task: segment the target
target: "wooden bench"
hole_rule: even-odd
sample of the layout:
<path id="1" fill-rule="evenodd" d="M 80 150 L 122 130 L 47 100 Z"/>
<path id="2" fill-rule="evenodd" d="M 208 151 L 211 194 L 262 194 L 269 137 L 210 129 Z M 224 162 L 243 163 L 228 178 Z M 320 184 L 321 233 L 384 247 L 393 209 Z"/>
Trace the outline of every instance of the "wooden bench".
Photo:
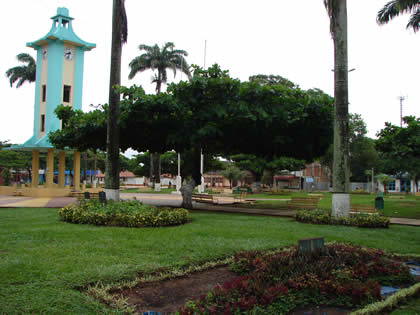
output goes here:
<path id="1" fill-rule="evenodd" d="M 69 196 L 76 197 L 78 202 L 79 202 L 86 199 L 85 197 L 85 193 L 84 192 L 72 191 Z M 92 200 L 99 200 L 99 192 L 89 192 L 89 199 Z"/>
<path id="2" fill-rule="evenodd" d="M 351 214 L 360 213 L 365 213 L 372 214 L 376 213 L 376 209 L 374 205 L 350 205 L 350 212 Z"/>
<path id="3" fill-rule="evenodd" d="M 13 193 L 14 196 L 23 196 L 23 191 L 19 189 L 17 191 L 16 189 Z"/>
<path id="4" fill-rule="evenodd" d="M 192 194 L 192 201 L 199 202 L 209 203 L 213 203 L 213 195 L 205 194 Z"/>
<path id="5" fill-rule="evenodd" d="M 318 208 L 318 206 L 319 198 L 311 197 L 293 197 L 290 201 L 286 203 L 286 207 L 289 209 L 300 210 L 313 210 Z"/>

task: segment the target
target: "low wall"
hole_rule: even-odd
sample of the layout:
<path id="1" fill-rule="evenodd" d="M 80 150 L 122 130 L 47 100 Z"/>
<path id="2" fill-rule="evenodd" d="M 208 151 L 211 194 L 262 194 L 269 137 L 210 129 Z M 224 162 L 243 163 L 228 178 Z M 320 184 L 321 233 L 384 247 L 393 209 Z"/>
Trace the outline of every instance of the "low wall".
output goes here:
<path id="1" fill-rule="evenodd" d="M 8 186 L 0 186 L 0 195 L 14 195 L 14 193 L 16 189 L 16 187 Z"/>
<path id="2" fill-rule="evenodd" d="M 64 188 L 58 188 L 55 184 L 55 187 L 51 188 L 39 187 L 35 188 L 27 187 L 5 186 L 0 186 L 0 195 L 16 195 L 17 191 L 20 196 L 33 197 L 66 197 L 70 196 L 71 189 L 68 185 Z M 80 191 L 87 191 L 91 193 L 97 193 L 104 190 L 101 188 L 88 188 Z"/>

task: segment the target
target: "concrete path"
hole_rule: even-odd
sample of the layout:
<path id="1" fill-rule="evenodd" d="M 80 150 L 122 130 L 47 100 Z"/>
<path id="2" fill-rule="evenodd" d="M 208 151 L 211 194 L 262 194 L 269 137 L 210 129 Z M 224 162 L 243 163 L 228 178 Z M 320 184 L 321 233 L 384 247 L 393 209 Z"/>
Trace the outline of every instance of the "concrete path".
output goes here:
<path id="1" fill-rule="evenodd" d="M 296 212 L 292 210 L 262 209 L 233 207 L 232 205 L 234 201 L 233 198 L 225 197 L 216 197 L 218 204 L 214 205 L 203 203 L 199 203 L 193 202 L 194 210 L 215 212 L 236 213 L 255 215 L 259 215 L 283 217 L 292 217 Z M 15 196 L 8 196 L 0 195 L 0 208 L 42 207 L 43 208 L 59 208 L 71 204 L 77 204 L 77 201 L 75 197 L 38 198 Z M 180 207 L 182 203 L 182 198 L 180 195 L 170 194 L 135 193 L 121 193 L 120 198 L 126 200 L 135 199 L 147 204 L 165 206 Z M 391 218 L 391 223 L 396 224 L 416 226 L 420 226 L 420 220 L 403 218 Z"/>

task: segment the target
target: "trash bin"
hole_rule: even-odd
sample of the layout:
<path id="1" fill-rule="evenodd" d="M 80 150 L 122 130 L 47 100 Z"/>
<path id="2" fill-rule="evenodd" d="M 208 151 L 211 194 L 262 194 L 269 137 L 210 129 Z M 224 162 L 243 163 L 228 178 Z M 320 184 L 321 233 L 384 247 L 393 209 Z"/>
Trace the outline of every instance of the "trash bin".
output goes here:
<path id="1" fill-rule="evenodd" d="M 377 195 L 379 196 L 375 198 L 375 209 L 378 210 L 384 210 L 384 200 L 382 196 L 381 195 Z"/>

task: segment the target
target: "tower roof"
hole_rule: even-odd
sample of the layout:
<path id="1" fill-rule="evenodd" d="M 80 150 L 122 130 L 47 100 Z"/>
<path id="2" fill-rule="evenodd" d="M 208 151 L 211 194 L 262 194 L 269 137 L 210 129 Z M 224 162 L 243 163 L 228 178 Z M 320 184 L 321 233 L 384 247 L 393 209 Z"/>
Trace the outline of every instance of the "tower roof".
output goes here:
<path id="1" fill-rule="evenodd" d="M 49 32 L 43 37 L 37 40 L 26 44 L 29 47 L 36 48 L 48 43 L 50 41 L 58 40 L 68 42 L 82 47 L 86 50 L 90 50 L 96 47 L 96 44 L 86 42 L 79 38 L 74 32 L 72 28 L 72 22 L 73 18 L 69 16 L 69 10 L 64 7 L 58 7 L 57 10 L 57 14 L 51 18 L 53 21 L 52 26 Z"/>

